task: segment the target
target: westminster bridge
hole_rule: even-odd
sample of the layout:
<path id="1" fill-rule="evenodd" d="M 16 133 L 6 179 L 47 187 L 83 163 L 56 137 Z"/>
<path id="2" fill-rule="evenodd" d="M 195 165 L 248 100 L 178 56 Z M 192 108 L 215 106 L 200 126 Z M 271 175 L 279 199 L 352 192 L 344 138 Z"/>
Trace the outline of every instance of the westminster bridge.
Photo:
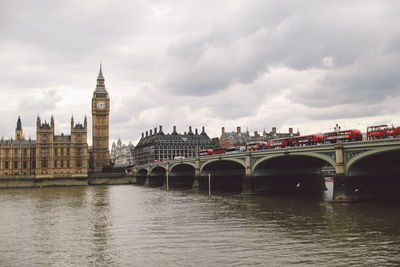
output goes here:
<path id="1" fill-rule="evenodd" d="M 400 185 L 400 138 L 352 142 L 283 148 L 214 155 L 161 162 L 136 166 L 132 169 L 135 183 L 153 186 L 167 186 L 186 187 L 204 189 L 208 188 L 209 178 L 211 176 L 211 186 L 215 189 L 227 189 L 240 191 L 245 194 L 291 192 L 316 193 L 326 189 L 322 169 L 327 168 L 335 169 L 333 201 L 353 201 L 377 198 L 391 199 L 393 196 L 397 196 Z"/>

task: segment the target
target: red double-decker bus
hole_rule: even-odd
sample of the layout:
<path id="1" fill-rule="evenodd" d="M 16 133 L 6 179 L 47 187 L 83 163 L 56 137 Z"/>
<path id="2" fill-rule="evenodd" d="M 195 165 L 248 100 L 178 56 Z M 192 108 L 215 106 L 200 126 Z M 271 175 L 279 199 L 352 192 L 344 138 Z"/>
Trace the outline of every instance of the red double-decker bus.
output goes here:
<path id="1" fill-rule="evenodd" d="M 225 152 L 224 148 L 220 147 L 222 148 L 214 148 L 212 151 L 212 152 L 214 155 L 219 154 L 224 154 Z"/>
<path id="2" fill-rule="evenodd" d="M 345 130 L 341 131 L 329 132 L 323 134 L 323 143 L 335 143 L 339 140 L 344 142 L 353 141 L 361 141 L 362 139 L 362 135 L 360 131 L 356 129 L 352 129 L 350 130 Z"/>
<path id="3" fill-rule="evenodd" d="M 213 154 L 213 150 L 211 149 L 203 149 L 205 150 L 200 150 L 199 152 L 199 156 L 204 156 L 211 155 Z"/>
<path id="4" fill-rule="evenodd" d="M 250 150 L 257 150 L 266 149 L 267 147 L 267 143 L 265 142 L 251 142 L 247 144 L 247 149 Z"/>
<path id="5" fill-rule="evenodd" d="M 294 137 L 291 139 L 290 140 L 289 145 L 292 146 L 310 145 L 314 145 L 322 142 L 323 137 L 322 135 L 314 134 L 313 135 L 309 135 L 303 136 Z"/>
<path id="6" fill-rule="evenodd" d="M 280 148 L 287 147 L 292 138 L 290 137 L 286 137 L 288 138 L 282 138 L 270 140 L 268 140 L 267 145 L 268 148 Z"/>
<path id="7" fill-rule="evenodd" d="M 391 137 L 400 137 L 400 127 L 388 127 L 388 125 L 379 125 L 377 126 L 371 126 L 367 127 L 367 139 L 369 140 L 386 138 Z"/>

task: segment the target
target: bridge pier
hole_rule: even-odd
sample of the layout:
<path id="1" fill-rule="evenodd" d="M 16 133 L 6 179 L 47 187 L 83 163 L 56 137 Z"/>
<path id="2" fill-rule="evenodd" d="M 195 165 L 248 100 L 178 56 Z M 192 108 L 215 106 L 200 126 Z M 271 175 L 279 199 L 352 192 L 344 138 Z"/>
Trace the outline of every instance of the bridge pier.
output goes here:
<path id="1" fill-rule="evenodd" d="M 347 202 L 358 201 L 359 197 L 356 190 L 350 184 L 349 177 L 347 177 L 345 168 L 343 143 L 339 142 L 335 144 L 336 167 L 336 173 L 334 179 L 334 185 L 332 202 Z"/>
<path id="2" fill-rule="evenodd" d="M 195 174 L 193 179 L 192 190 L 199 190 L 200 188 L 199 182 L 200 176 L 200 159 L 199 155 L 197 155 L 195 161 Z"/>
<path id="3" fill-rule="evenodd" d="M 252 173 L 251 158 L 251 152 L 249 151 L 248 150 L 245 154 L 245 175 L 243 176 L 242 191 L 241 193 L 244 194 L 255 194 L 254 185 L 255 176 L 254 178 Z"/>
<path id="4" fill-rule="evenodd" d="M 243 177 L 243 181 L 241 194 L 255 194 L 254 189 L 254 178 L 253 176 L 245 175 Z"/>

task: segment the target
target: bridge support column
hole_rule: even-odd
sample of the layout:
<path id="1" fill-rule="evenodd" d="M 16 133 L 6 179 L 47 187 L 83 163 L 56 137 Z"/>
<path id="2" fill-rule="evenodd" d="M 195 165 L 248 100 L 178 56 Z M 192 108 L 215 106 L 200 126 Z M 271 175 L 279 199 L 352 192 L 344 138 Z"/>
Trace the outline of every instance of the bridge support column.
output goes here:
<path id="1" fill-rule="evenodd" d="M 254 194 L 254 178 L 252 172 L 251 156 L 251 152 L 249 150 L 245 155 L 245 175 L 243 176 L 242 193 L 243 194 Z"/>
<path id="2" fill-rule="evenodd" d="M 358 197 L 350 188 L 348 184 L 348 178 L 346 175 L 344 157 L 344 152 L 343 143 L 339 142 L 335 144 L 336 167 L 336 173 L 334 178 L 334 182 L 333 197 L 332 202 L 348 202 L 357 201 Z"/>
<path id="3" fill-rule="evenodd" d="M 194 190 L 199 190 L 199 184 L 200 168 L 200 159 L 198 154 L 195 161 L 195 172 L 192 188 Z"/>

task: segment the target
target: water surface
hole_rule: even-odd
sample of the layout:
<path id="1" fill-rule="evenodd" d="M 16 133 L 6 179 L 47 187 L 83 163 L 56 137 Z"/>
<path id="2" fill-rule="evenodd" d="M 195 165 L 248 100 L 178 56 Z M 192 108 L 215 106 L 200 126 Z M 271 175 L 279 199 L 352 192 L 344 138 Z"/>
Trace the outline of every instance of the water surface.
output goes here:
<path id="1" fill-rule="evenodd" d="M 209 200 L 206 192 L 175 190 L 166 192 L 158 188 L 148 188 L 131 185 L 118 186 L 106 186 L 9 189 L 0 190 L 0 266 L 53 265 L 122 265 L 145 266 L 267 266 L 300 265 L 329 266 L 400 265 L 400 209 L 397 205 L 360 203 L 350 204 L 331 204 L 325 200 L 330 199 L 331 190 L 321 197 L 279 196 L 254 196 L 218 193 Z"/>

